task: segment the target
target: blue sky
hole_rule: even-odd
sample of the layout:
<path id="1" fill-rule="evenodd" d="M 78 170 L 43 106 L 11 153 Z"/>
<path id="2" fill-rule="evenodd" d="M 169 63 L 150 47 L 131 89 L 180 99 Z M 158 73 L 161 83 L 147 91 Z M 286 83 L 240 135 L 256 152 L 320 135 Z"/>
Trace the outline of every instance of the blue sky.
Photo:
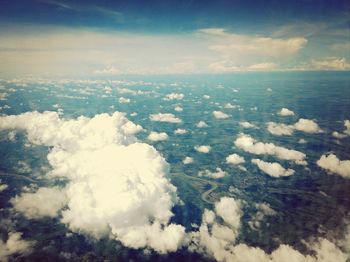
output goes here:
<path id="1" fill-rule="evenodd" d="M 350 4 L 345 1 L 222 1 L 206 1 L 202 0 L 182 1 L 159 0 L 155 1 L 80 1 L 48 0 L 26 1 L 0 1 L 0 58 L 2 62 L 0 66 L 0 76 L 25 75 L 105 75 L 138 74 L 215 73 L 225 73 L 247 71 L 331 70 L 350 70 Z"/>

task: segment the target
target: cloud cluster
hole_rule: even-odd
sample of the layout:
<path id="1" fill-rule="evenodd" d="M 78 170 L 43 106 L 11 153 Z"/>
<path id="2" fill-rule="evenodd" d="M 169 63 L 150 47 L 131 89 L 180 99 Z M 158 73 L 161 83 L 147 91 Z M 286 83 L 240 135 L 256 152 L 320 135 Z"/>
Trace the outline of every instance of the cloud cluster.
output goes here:
<path id="1" fill-rule="evenodd" d="M 282 108 L 278 113 L 278 115 L 283 116 L 291 116 L 295 115 L 293 111 L 288 109 L 289 108 Z"/>
<path id="2" fill-rule="evenodd" d="M 287 169 L 283 168 L 280 164 L 275 162 L 273 163 L 263 161 L 259 159 L 252 159 L 251 162 L 256 165 L 257 165 L 259 169 L 267 174 L 272 177 L 282 177 L 289 176 L 293 175 L 295 171 L 292 169 Z"/>
<path id="3" fill-rule="evenodd" d="M 249 261 L 270 262 L 291 261 L 306 262 L 329 261 L 336 261 L 343 262 L 347 261 L 348 256 L 341 251 L 337 246 L 328 240 L 321 238 L 307 243 L 307 247 L 311 251 L 312 255 L 305 255 L 296 250 L 292 247 L 288 245 L 282 244 L 271 253 L 266 253 L 263 249 L 236 242 L 240 232 L 242 212 L 242 205 L 240 201 L 232 198 L 222 197 L 219 202 L 215 203 L 215 212 L 207 209 L 205 209 L 202 217 L 202 221 L 199 230 L 190 234 L 190 239 L 189 250 L 208 255 L 218 261 L 230 261 L 245 262 Z M 276 213 L 268 206 L 261 205 L 256 208 L 261 212 L 263 217 L 267 215 L 273 215 Z M 224 223 L 220 222 L 221 219 Z"/>
<path id="4" fill-rule="evenodd" d="M 229 115 L 221 111 L 213 111 L 213 116 L 217 119 L 225 119 L 230 117 Z"/>
<path id="5" fill-rule="evenodd" d="M 168 135 L 164 132 L 158 132 L 160 133 L 156 132 L 152 131 L 152 133 L 151 131 L 147 138 L 152 141 L 164 141 L 168 139 Z"/>
<path id="6" fill-rule="evenodd" d="M 52 147 L 47 157 L 52 169 L 47 176 L 67 179 L 67 185 L 56 192 L 54 189 L 40 189 L 34 193 L 23 194 L 13 200 L 14 206 L 31 217 L 37 217 L 47 215 L 52 215 L 63 201 L 57 201 L 55 208 L 51 207 L 52 202 L 43 203 L 42 196 L 52 199 L 62 199 L 62 192 L 65 192 L 66 200 L 65 207 L 60 213 L 61 221 L 73 231 L 89 235 L 97 238 L 109 236 L 120 241 L 126 246 L 134 248 L 150 248 L 162 253 L 176 250 L 182 245 L 185 234 L 183 226 L 169 223 L 173 214 L 171 210 L 177 201 L 176 190 L 167 177 L 168 166 L 164 159 L 154 147 L 144 143 L 137 142 L 135 134 L 141 128 L 126 119 L 124 114 L 117 112 L 111 115 L 105 114 L 96 115 L 92 118 L 82 117 L 75 119 L 61 119 L 56 112 L 30 112 L 14 116 L 0 116 L 0 129 L 24 129 L 30 142 Z M 29 200 L 37 201 L 29 204 Z"/>
<path id="7" fill-rule="evenodd" d="M 11 255 L 19 254 L 24 255 L 30 253 L 35 242 L 31 241 L 27 241 L 22 239 L 22 234 L 18 232 L 9 232 L 8 235 L 6 242 L 5 242 L 0 239 L 0 260 L 5 262 L 10 260 Z"/>
<path id="8" fill-rule="evenodd" d="M 180 93 L 169 93 L 171 94 L 167 94 L 164 99 L 165 100 L 182 100 L 184 98 L 184 94 Z"/>
<path id="9" fill-rule="evenodd" d="M 305 159 L 306 155 L 299 151 L 293 150 L 278 146 L 272 143 L 265 143 L 256 141 L 255 139 L 248 135 L 241 133 L 234 142 L 235 146 L 247 152 L 258 155 L 273 155 L 280 159 L 294 161 L 295 163 L 305 165 L 306 163 Z"/>
<path id="10" fill-rule="evenodd" d="M 207 145 L 198 145 L 193 148 L 198 152 L 203 153 L 209 153 L 211 149 L 211 146 Z"/>
<path id="11" fill-rule="evenodd" d="M 330 155 L 322 155 L 320 159 L 317 161 L 317 165 L 326 170 L 332 173 L 335 173 L 345 178 L 350 178 L 350 160 L 339 160 L 337 156 L 333 154 L 328 154 Z"/>
<path id="12" fill-rule="evenodd" d="M 216 172 L 215 170 L 214 172 L 207 169 L 202 171 L 200 171 L 198 172 L 198 176 L 203 177 L 201 176 L 209 177 L 215 179 L 221 178 L 226 176 L 227 174 L 228 173 L 224 171 L 220 168 L 216 168 Z"/>
<path id="13" fill-rule="evenodd" d="M 151 114 L 149 117 L 151 121 L 162 122 L 177 123 L 181 123 L 182 121 L 181 119 L 176 117 L 174 114 L 168 113 L 160 113 L 156 114 Z"/>
<path id="14" fill-rule="evenodd" d="M 268 122 L 267 125 L 267 129 L 269 133 L 280 136 L 283 135 L 292 135 L 295 130 L 301 131 L 307 133 L 319 133 L 323 132 L 317 123 L 313 120 L 305 119 L 301 118 L 295 124 L 291 125 L 287 125 L 282 123 Z"/>

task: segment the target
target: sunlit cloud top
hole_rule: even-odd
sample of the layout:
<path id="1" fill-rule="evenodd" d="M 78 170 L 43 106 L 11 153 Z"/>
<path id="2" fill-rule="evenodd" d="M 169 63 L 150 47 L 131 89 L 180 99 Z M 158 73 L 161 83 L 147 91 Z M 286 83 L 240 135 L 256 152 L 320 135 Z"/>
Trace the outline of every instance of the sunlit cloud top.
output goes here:
<path id="1" fill-rule="evenodd" d="M 127 74 L 170 74 L 223 73 L 250 71 L 326 70 L 350 70 L 350 44 L 349 15 L 350 5 L 345 1 L 255 1 L 251 4 L 246 1 L 66 1 L 41 0 L 39 1 L 7 1 L 3 3 L 0 12 L 0 76 L 29 75 L 57 76 L 64 75 L 101 76 Z"/>

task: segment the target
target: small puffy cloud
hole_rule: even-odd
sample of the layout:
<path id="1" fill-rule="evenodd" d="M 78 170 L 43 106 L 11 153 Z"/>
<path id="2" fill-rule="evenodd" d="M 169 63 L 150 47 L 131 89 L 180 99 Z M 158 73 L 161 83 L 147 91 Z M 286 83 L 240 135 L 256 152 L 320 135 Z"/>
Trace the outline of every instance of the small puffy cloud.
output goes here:
<path id="1" fill-rule="evenodd" d="M 198 145 L 193 148 L 198 152 L 203 153 L 209 153 L 211 149 L 211 146 L 207 145 Z"/>
<path id="2" fill-rule="evenodd" d="M 311 61 L 311 67 L 312 69 L 321 70 L 350 70 L 350 65 L 345 58 L 336 58 L 330 57 L 332 58 L 319 59 L 315 59 Z"/>
<path id="3" fill-rule="evenodd" d="M 334 131 L 333 133 L 332 131 L 332 136 L 338 139 L 342 139 L 346 137 L 347 137 L 347 135 L 343 133 L 340 133 L 336 131 Z"/>
<path id="4" fill-rule="evenodd" d="M 57 187 L 50 188 L 46 188 L 42 187 L 33 193 L 23 193 L 19 196 L 14 197 L 10 201 L 13 206 L 15 210 L 21 213 L 26 217 L 30 219 L 36 219 L 44 217 L 56 217 L 59 211 L 66 205 L 67 201 L 65 190 Z"/>
<path id="5" fill-rule="evenodd" d="M 131 100 L 128 98 L 120 97 L 119 99 L 119 103 L 123 104 L 130 103 Z"/>
<path id="6" fill-rule="evenodd" d="M 240 122 L 239 125 L 244 128 L 255 128 L 257 127 L 253 124 L 249 122 L 245 121 L 244 122 Z"/>
<path id="7" fill-rule="evenodd" d="M 8 137 L 9 141 L 15 141 L 16 139 L 16 131 L 13 130 L 8 133 Z"/>
<path id="8" fill-rule="evenodd" d="M 203 95 L 203 98 L 206 99 L 210 99 L 210 96 L 208 95 Z"/>
<path id="9" fill-rule="evenodd" d="M 188 133 L 188 131 L 184 129 L 179 128 L 174 131 L 175 134 L 179 134 L 179 135 Z"/>
<path id="10" fill-rule="evenodd" d="M 338 139 L 342 139 L 348 136 L 350 136 L 350 120 L 344 120 L 344 122 L 345 130 L 341 133 L 340 133 L 336 131 L 335 130 L 332 134 L 332 136 Z"/>
<path id="11" fill-rule="evenodd" d="M 182 121 L 181 119 L 176 117 L 174 114 L 168 113 L 160 113 L 156 114 L 151 114 L 149 117 L 151 121 L 163 122 L 176 123 L 181 123 Z"/>
<path id="12" fill-rule="evenodd" d="M 333 173 L 337 174 L 345 178 L 350 178 L 350 160 L 339 160 L 337 156 L 333 154 L 328 154 L 330 155 L 322 155 L 320 159 L 317 161 L 317 165 L 324 169 L 325 169 L 330 172 Z"/>
<path id="13" fill-rule="evenodd" d="M 196 125 L 197 128 L 204 128 L 209 126 L 205 123 L 207 122 L 202 121 L 199 121 Z"/>
<path id="14" fill-rule="evenodd" d="M 275 163 L 266 162 L 259 159 L 252 159 L 251 162 L 256 165 L 257 165 L 260 170 L 272 177 L 282 177 L 289 176 L 293 175 L 295 171 L 292 169 L 287 169 L 283 168 L 280 164 L 275 162 Z"/>
<path id="15" fill-rule="evenodd" d="M 213 114 L 216 119 L 225 119 L 230 117 L 229 115 L 221 111 L 213 111 Z"/>
<path id="16" fill-rule="evenodd" d="M 268 132 L 274 135 L 280 136 L 283 135 L 292 135 L 294 131 L 294 126 L 290 125 L 283 124 L 279 123 L 272 122 L 268 122 L 267 124 L 267 128 Z"/>
<path id="17" fill-rule="evenodd" d="M 226 157 L 226 163 L 234 165 L 237 165 L 241 164 L 245 162 L 244 158 L 240 156 L 239 155 L 234 153 L 235 154 L 232 154 Z"/>
<path id="18" fill-rule="evenodd" d="M 22 240 L 22 234 L 18 232 L 9 232 L 8 235 L 6 242 L 4 242 L 0 238 L 0 260 L 5 262 L 9 261 L 13 261 L 10 259 L 12 255 L 25 255 L 31 252 L 35 242 L 33 241 Z"/>
<path id="19" fill-rule="evenodd" d="M 238 107 L 235 105 L 230 104 L 232 103 L 226 103 L 224 106 L 224 108 L 229 109 L 234 109 Z"/>
<path id="20" fill-rule="evenodd" d="M 306 156 L 305 154 L 299 151 L 293 150 L 278 146 L 272 143 L 265 143 L 256 141 L 255 139 L 248 135 L 241 133 L 234 142 L 235 146 L 247 152 L 258 155 L 273 155 L 283 160 L 288 160 L 296 162 L 297 164 L 301 164 L 305 165 L 306 164 L 305 160 Z"/>
<path id="21" fill-rule="evenodd" d="M 185 165 L 193 163 L 193 161 L 194 161 L 192 157 L 190 157 L 186 156 L 183 160 L 184 161 L 182 161 L 184 165 L 185 163 Z"/>
<path id="22" fill-rule="evenodd" d="M 147 138 L 152 141 L 164 141 L 168 139 L 168 135 L 164 132 L 160 132 L 160 133 L 152 131 L 152 133 L 151 131 Z"/>
<path id="23" fill-rule="evenodd" d="M 2 184 L 0 179 L 0 193 L 8 188 L 8 185 L 6 184 Z"/>
<path id="24" fill-rule="evenodd" d="M 290 116 L 295 115 L 293 111 L 292 111 L 287 108 L 282 108 L 278 113 L 278 115 L 283 116 Z"/>
<path id="25" fill-rule="evenodd" d="M 179 106 L 176 106 L 174 110 L 177 112 L 182 112 L 183 110 L 183 108 Z"/>
<path id="26" fill-rule="evenodd" d="M 165 100 L 182 100 L 184 98 L 184 94 L 180 93 L 170 93 L 169 95 L 168 93 L 164 99 Z"/>
<path id="27" fill-rule="evenodd" d="M 224 171 L 220 168 L 216 168 L 216 171 L 213 172 L 207 169 L 203 171 L 199 171 L 198 174 L 199 177 L 204 176 L 216 179 L 224 177 L 227 175 L 227 172 Z"/>
<path id="28" fill-rule="evenodd" d="M 267 128 L 268 132 L 274 135 L 280 136 L 283 135 L 292 135 L 295 130 L 301 131 L 307 133 L 319 133 L 323 132 L 317 123 L 313 120 L 305 119 L 301 118 L 295 124 L 291 125 L 287 125 L 282 123 L 268 122 L 267 124 Z"/>
<path id="29" fill-rule="evenodd" d="M 312 120 L 300 118 L 297 123 L 294 124 L 294 128 L 297 130 L 302 131 L 306 133 L 318 133 L 322 132 L 322 131 L 316 122 Z"/>

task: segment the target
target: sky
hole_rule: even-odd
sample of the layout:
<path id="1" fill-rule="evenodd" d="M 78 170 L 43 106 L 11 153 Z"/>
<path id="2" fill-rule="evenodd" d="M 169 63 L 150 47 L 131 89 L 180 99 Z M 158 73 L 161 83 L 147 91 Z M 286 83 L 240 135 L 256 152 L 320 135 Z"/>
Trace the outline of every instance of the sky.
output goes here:
<path id="1" fill-rule="evenodd" d="M 114 1 L 18 0 L 0 0 L 0 77 L 29 76 L 109 76 L 131 74 L 151 75 L 156 74 L 213 74 L 254 71 L 350 70 L 350 3 L 345 0 L 320 1 L 308 0 L 280 1 L 230 1 L 226 0 L 212 1 L 200 0 Z"/>

